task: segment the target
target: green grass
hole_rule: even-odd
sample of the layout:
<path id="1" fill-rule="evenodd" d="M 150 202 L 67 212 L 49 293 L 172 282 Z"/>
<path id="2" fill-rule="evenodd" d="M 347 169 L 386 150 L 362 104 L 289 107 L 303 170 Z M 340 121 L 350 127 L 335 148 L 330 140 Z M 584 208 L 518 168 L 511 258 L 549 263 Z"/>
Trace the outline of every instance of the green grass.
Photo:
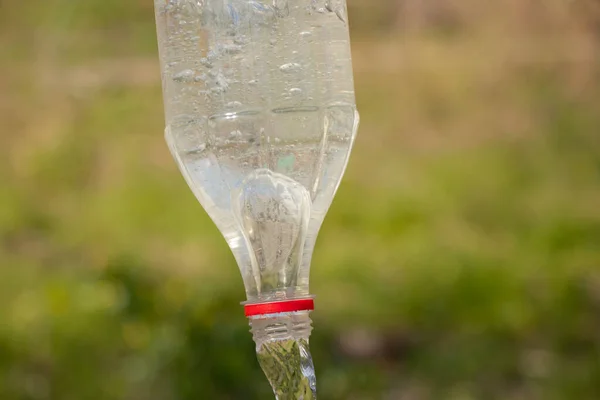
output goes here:
<path id="1" fill-rule="evenodd" d="M 369 22 L 383 19 L 380 9 L 362 17 L 353 37 L 358 107 L 363 119 L 349 168 L 320 234 L 312 265 L 311 291 L 318 296 L 311 342 L 322 399 L 600 399 L 600 213 L 600 88 L 597 37 L 577 20 L 580 15 L 557 8 L 545 21 L 566 37 L 560 41 L 538 35 L 542 28 L 513 14 L 485 15 L 490 24 L 462 19 L 467 35 L 441 36 L 435 29 L 406 33 L 369 31 Z M 272 396 L 259 368 L 240 304 L 244 291 L 237 267 L 222 237 L 187 188 L 163 142 L 162 106 L 151 1 L 53 1 L 35 6 L 26 2 L 0 2 L 0 51 L 0 181 L 0 397 L 5 400 L 260 399 Z M 513 46 L 505 46 L 503 21 L 513 21 L 520 36 Z M 371 350 L 362 355 L 356 346 L 369 346 L 368 339 L 348 346 L 349 335 L 364 332 L 373 341 Z"/>

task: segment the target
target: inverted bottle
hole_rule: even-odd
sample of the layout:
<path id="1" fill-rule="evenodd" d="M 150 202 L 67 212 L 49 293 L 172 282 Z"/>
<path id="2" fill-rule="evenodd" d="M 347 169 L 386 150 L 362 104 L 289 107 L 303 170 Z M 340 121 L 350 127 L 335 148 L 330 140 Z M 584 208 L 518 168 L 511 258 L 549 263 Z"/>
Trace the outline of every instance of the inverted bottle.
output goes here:
<path id="1" fill-rule="evenodd" d="M 247 295 L 246 314 L 250 317 L 258 351 L 267 343 L 284 340 L 302 341 L 284 348 L 306 352 L 310 325 L 307 312 L 312 306 L 309 289 L 309 268 L 317 235 L 346 167 L 358 124 L 355 102 L 345 1 L 286 0 L 155 0 L 167 128 L 164 132 L 170 149 L 191 189 L 226 239 L 235 257 L 243 278 Z"/>

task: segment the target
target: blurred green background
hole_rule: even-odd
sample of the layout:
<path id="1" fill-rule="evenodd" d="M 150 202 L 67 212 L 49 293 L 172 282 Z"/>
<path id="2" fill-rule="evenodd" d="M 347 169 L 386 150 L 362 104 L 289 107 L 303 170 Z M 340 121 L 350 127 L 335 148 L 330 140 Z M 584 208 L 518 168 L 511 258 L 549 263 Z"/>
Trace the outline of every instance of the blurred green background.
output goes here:
<path id="1" fill-rule="evenodd" d="M 600 399 L 600 4 L 593 0 L 431 0 L 349 0 L 358 107 L 363 119 L 349 168 L 321 232 L 313 260 L 311 291 L 318 296 L 311 342 L 321 399 L 465 400 L 474 399 L 533 400 Z M 152 0 L 0 0 L 0 400 L 124 400 L 269 399 L 273 396 L 258 366 L 240 301 L 245 300 L 241 278 L 227 245 L 181 178 L 163 140 L 163 118 Z"/>

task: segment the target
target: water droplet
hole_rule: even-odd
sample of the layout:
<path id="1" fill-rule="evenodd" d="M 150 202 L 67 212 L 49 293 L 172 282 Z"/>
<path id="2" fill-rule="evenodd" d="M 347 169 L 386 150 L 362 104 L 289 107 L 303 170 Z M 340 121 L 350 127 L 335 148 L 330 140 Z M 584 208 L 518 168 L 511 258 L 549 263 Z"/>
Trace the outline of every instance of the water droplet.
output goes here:
<path id="1" fill-rule="evenodd" d="M 280 143 L 281 141 L 281 139 L 277 137 L 275 138 L 274 139 L 275 144 L 276 143 Z"/>
<path id="2" fill-rule="evenodd" d="M 302 68 L 301 64 L 295 63 L 288 63 L 280 66 L 280 71 L 284 73 L 294 73 L 299 72 Z"/>
<path id="3" fill-rule="evenodd" d="M 275 45 L 277 43 L 277 39 L 273 38 L 272 37 L 269 41 L 269 42 L 271 45 Z"/>
<path id="4" fill-rule="evenodd" d="M 194 78 L 195 74 L 193 70 L 189 69 L 187 69 L 178 73 L 173 76 L 173 80 L 177 82 L 191 82 Z"/>
<path id="5" fill-rule="evenodd" d="M 254 85 L 253 86 L 258 84 L 258 80 L 256 79 L 255 79 L 248 81 L 249 86 L 250 85 Z"/>
<path id="6" fill-rule="evenodd" d="M 293 96 L 299 96 L 303 93 L 302 89 L 298 88 L 293 88 L 289 90 L 289 94 Z"/>
<path id="7" fill-rule="evenodd" d="M 232 101 L 226 104 L 227 109 L 228 108 L 233 108 L 242 106 L 242 103 L 238 101 Z"/>
<path id="8" fill-rule="evenodd" d="M 308 31 L 304 31 L 300 32 L 300 34 L 301 38 L 306 39 L 311 38 L 312 36 L 312 32 Z"/>
<path id="9" fill-rule="evenodd" d="M 242 137 L 243 134 L 242 133 L 240 130 L 235 130 L 231 132 L 230 133 L 230 137 L 233 138 L 238 138 Z"/>

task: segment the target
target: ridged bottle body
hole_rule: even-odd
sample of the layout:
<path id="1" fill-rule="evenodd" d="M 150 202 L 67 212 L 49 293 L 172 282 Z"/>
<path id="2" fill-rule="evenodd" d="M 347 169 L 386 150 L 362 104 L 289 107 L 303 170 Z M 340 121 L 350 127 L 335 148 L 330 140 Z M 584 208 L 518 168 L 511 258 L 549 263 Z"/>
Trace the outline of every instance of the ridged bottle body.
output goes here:
<path id="1" fill-rule="evenodd" d="M 167 127 L 166 138 L 184 176 L 196 196 L 225 237 L 235 256 L 243 277 L 249 302 L 255 302 L 304 297 L 308 295 L 309 266 L 316 237 L 345 169 L 358 124 L 358 115 L 356 111 L 345 1 L 292 0 L 155 0 Z"/>

